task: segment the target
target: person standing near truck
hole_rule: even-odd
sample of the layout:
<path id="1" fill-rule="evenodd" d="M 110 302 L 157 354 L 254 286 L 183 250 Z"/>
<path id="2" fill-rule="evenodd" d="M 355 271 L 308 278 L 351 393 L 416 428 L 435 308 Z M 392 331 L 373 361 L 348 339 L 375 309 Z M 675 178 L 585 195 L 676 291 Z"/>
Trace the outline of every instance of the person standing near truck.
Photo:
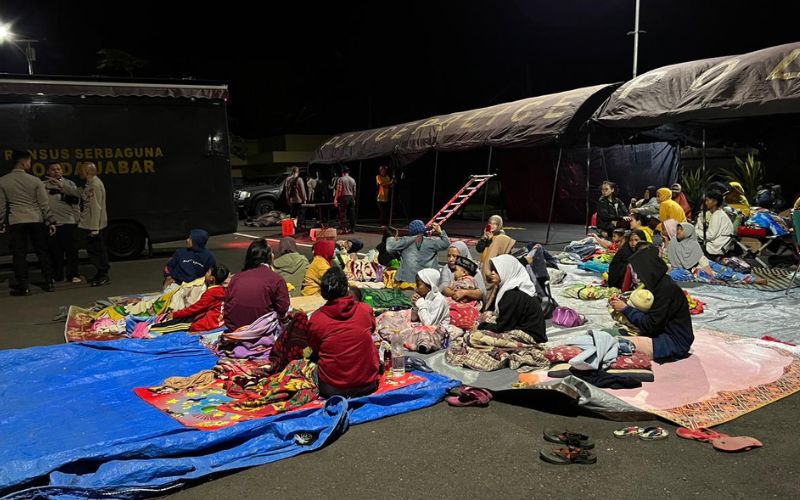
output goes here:
<path id="1" fill-rule="evenodd" d="M 379 173 L 376 177 L 376 183 L 378 188 L 377 197 L 377 201 L 380 217 L 380 225 L 383 227 L 387 227 L 389 223 L 390 201 L 390 190 L 394 181 L 388 174 L 388 167 L 384 165 L 379 167 Z"/>
<path id="2" fill-rule="evenodd" d="M 76 244 L 77 234 L 77 224 L 79 213 L 80 192 L 75 184 L 71 180 L 64 178 L 61 163 L 53 162 L 48 165 L 47 176 L 44 182 L 49 198 L 49 202 L 57 227 L 56 233 L 49 238 L 49 248 L 54 281 L 66 281 L 80 284 L 78 252 Z M 65 256 L 66 258 L 66 275 L 65 272 Z"/>
<path id="3" fill-rule="evenodd" d="M 355 209 L 356 181 L 349 174 L 349 167 L 343 165 L 342 170 L 342 174 L 337 183 L 334 200 L 334 205 L 339 209 L 339 218 L 341 234 L 353 233 L 355 228 Z"/>
<path id="4" fill-rule="evenodd" d="M 29 237 L 40 263 L 44 280 L 44 291 L 54 292 L 50 260 L 47 245 L 47 234 L 56 234 L 56 223 L 50 208 L 47 194 L 43 182 L 37 177 L 30 174 L 32 156 L 28 151 L 13 151 L 11 159 L 14 166 L 11 172 L 0 178 L 0 232 L 9 231 L 12 260 L 16 283 L 10 290 L 11 296 L 26 296 L 31 295 L 28 278 L 27 251 L 27 242 Z"/>
<path id="5" fill-rule="evenodd" d="M 97 169 L 94 163 L 86 162 L 79 167 L 78 172 L 81 179 L 85 181 L 85 185 L 81 192 L 81 204 L 80 219 L 78 225 L 80 246 L 86 250 L 92 264 L 96 270 L 96 275 L 88 282 L 92 286 L 100 286 L 110 283 L 108 257 L 106 245 L 102 231 L 107 227 L 106 192 L 103 182 L 97 176 Z"/>
<path id="6" fill-rule="evenodd" d="M 290 209 L 290 215 L 294 218 L 298 217 L 301 205 L 306 202 L 307 197 L 304 182 L 299 173 L 299 168 L 296 166 L 292 166 L 291 175 L 286 179 L 284 187 L 286 199 Z"/>

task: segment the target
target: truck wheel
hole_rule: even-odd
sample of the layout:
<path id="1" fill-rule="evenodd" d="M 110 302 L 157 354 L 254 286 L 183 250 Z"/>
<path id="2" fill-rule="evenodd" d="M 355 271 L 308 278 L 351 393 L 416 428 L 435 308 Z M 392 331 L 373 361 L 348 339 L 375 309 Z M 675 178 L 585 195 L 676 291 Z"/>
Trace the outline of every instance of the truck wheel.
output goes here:
<path id="1" fill-rule="evenodd" d="M 140 256 L 145 246 L 145 232 L 137 224 L 130 222 L 119 222 L 109 226 L 106 236 L 109 257 L 116 260 L 128 259 Z"/>
<path id="2" fill-rule="evenodd" d="M 256 217 L 263 215 L 273 210 L 275 205 L 274 200 L 267 198 L 262 198 L 257 201 L 254 208 Z"/>

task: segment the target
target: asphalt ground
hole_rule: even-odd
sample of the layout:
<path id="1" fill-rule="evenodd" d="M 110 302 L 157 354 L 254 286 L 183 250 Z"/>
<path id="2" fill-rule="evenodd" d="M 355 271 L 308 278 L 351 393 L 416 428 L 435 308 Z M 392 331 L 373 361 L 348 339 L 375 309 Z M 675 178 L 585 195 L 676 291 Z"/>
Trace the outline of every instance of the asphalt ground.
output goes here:
<path id="1" fill-rule="evenodd" d="M 673 434 L 662 442 L 614 439 L 612 430 L 634 423 L 613 422 L 581 411 L 564 395 L 536 391 L 500 393 L 488 408 L 452 408 L 443 403 L 415 412 L 352 427 L 340 439 L 321 450 L 263 466 L 212 477 L 170 495 L 175 498 L 375 498 L 624 498 L 800 498 L 800 450 L 795 432 L 800 412 L 800 397 L 796 394 L 715 429 L 733 435 L 748 435 L 760 439 L 766 446 L 746 453 L 726 454 L 714 450 L 710 445 L 676 438 L 674 425 L 660 421 L 642 422 L 638 425 L 662 425 Z M 106 296 L 158 290 L 163 264 L 179 243 L 158 246 L 153 257 L 112 264 L 112 283 L 102 288 L 60 283 L 53 294 L 34 287 L 31 297 L 10 297 L 4 291 L 0 297 L 0 348 L 6 349 L 63 343 L 63 322 L 51 321 L 61 305 L 86 305 Z M 597 465 L 552 466 L 538 459 L 539 450 L 555 447 L 540 437 L 545 429 L 568 429 L 589 434 L 596 442 Z M 219 261 L 236 270 L 252 237 L 274 235 L 275 231 L 242 228 L 240 234 L 211 238 L 210 246 Z M 0 287 L 6 286 L 11 268 L 3 264 L 0 268 Z M 359 235 L 368 246 L 377 243 L 377 235 Z M 309 256 L 310 248 L 301 246 L 301 251 Z M 90 271 L 84 262 L 84 275 Z"/>

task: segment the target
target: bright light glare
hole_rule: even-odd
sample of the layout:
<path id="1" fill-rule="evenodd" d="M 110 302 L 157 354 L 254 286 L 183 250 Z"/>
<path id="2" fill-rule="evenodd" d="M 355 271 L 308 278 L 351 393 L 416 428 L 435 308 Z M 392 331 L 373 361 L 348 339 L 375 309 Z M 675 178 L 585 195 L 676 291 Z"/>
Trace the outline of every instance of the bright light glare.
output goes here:
<path id="1" fill-rule="evenodd" d="M 9 26 L 5 24 L 0 24 L 0 43 L 2 43 L 6 41 L 11 39 L 13 35 L 10 30 Z"/>

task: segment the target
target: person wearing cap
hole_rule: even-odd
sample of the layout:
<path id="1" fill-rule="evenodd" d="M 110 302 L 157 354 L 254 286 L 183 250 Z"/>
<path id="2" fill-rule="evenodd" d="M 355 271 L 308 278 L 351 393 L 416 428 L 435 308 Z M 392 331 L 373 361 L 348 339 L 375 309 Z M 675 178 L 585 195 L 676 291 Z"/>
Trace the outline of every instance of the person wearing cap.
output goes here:
<path id="1" fill-rule="evenodd" d="M 432 226 L 433 234 L 440 238 L 432 238 L 425 235 L 426 231 L 425 223 L 418 219 L 411 222 L 408 229 L 408 236 L 402 237 L 395 236 L 387 239 L 386 246 L 387 251 L 400 253 L 401 265 L 396 276 L 396 281 L 414 283 L 418 272 L 427 268 L 438 269 L 438 252 L 445 250 L 450 246 L 450 241 L 444 230 L 435 222 Z"/>
<path id="2" fill-rule="evenodd" d="M 729 189 L 724 194 L 724 201 L 732 208 L 742 213 L 745 219 L 750 216 L 750 205 L 743 188 L 739 182 L 729 182 Z"/>
<path id="3" fill-rule="evenodd" d="M 721 209 L 723 202 L 723 195 L 717 191 L 707 193 L 704 203 L 706 209 L 699 214 L 695 227 L 698 238 L 702 241 L 706 253 L 712 256 L 722 256 L 730 245 L 734 232 L 733 224 L 727 214 Z"/>
<path id="4" fill-rule="evenodd" d="M 454 269 L 452 273 L 452 280 L 441 292 L 446 297 L 449 307 L 451 324 L 462 329 L 469 330 L 476 325 L 482 306 L 481 301 L 483 294 L 476 279 L 478 272 L 478 264 L 470 258 L 459 255 L 454 258 Z"/>
<path id="5" fill-rule="evenodd" d="M 671 186 L 672 196 L 672 200 L 679 204 L 683 210 L 685 214 L 687 220 L 692 220 L 692 209 L 685 194 L 682 191 L 682 187 L 680 183 L 676 183 Z"/>

